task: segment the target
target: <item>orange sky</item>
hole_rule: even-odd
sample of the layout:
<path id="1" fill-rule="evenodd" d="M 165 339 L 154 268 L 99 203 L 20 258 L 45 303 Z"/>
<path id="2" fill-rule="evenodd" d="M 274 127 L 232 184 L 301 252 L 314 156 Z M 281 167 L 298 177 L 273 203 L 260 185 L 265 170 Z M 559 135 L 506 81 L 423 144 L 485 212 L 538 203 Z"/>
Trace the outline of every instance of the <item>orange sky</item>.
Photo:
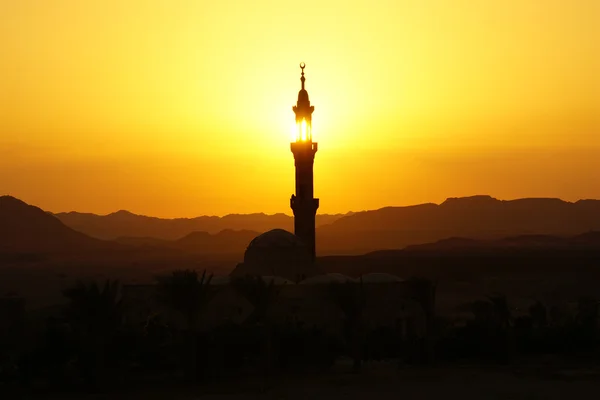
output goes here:
<path id="1" fill-rule="evenodd" d="M 298 62 L 306 61 L 306 85 L 314 106 L 313 133 L 319 144 L 315 167 L 315 194 L 322 199 L 320 212 L 332 213 L 443 200 L 447 197 L 486 194 L 505 199 L 523 197 L 600 198 L 600 2 L 593 0 L 392 0 L 388 1 L 184 0 L 0 0 L 0 194 L 10 194 L 48 210 L 108 213 L 122 208 L 138 213 L 166 217 L 255 212 L 289 212 L 289 197 L 294 189 L 293 158 L 288 146 L 294 115 L 291 109 L 300 87 Z"/>

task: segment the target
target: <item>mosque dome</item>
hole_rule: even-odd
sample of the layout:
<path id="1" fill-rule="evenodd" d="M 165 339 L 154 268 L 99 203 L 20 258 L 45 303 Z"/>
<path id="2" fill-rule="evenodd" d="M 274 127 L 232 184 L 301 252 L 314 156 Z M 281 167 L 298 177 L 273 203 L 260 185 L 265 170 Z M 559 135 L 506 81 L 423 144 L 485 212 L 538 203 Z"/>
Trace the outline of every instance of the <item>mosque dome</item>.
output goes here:
<path id="1" fill-rule="evenodd" d="M 282 229 L 273 229 L 258 236 L 253 239 L 248 246 L 246 252 L 251 251 L 255 248 L 291 247 L 303 247 L 304 243 L 295 235 Z"/>
<path id="2" fill-rule="evenodd" d="M 256 237 L 249 243 L 244 256 L 244 262 L 238 265 L 232 273 L 232 276 L 256 275 L 261 276 L 275 276 L 284 278 L 294 282 L 297 282 L 317 274 L 317 269 L 312 261 L 310 251 L 300 238 L 290 232 L 280 229 L 275 229 L 264 233 Z"/>

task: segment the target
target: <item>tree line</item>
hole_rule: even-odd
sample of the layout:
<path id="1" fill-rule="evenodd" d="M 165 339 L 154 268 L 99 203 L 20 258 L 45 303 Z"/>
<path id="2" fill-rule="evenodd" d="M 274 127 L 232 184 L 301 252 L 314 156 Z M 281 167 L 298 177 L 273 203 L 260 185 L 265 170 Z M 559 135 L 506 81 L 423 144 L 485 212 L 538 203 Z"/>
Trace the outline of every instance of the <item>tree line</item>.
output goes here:
<path id="1" fill-rule="evenodd" d="M 38 386 L 65 390 L 72 387 L 94 390 L 148 380 L 211 382 L 244 376 L 254 377 L 265 385 L 279 373 L 323 372 L 332 368 L 338 359 L 350 359 L 349 372 L 360 373 L 365 363 L 375 360 L 391 360 L 400 366 L 439 363 L 456 363 L 468 360 L 483 363 L 511 363 L 523 356 L 550 354 L 593 362 L 600 361 L 598 350 L 598 301 L 588 297 L 580 299 L 574 313 L 565 313 L 539 302 L 533 304 L 525 315 L 514 316 L 507 297 L 500 294 L 464 305 L 471 317 L 466 324 L 458 325 L 448 318 L 433 315 L 433 307 L 426 311 L 427 335 L 403 335 L 395 324 L 372 328 L 367 326 L 365 313 L 366 295 L 361 282 L 331 283 L 328 289 L 329 296 L 343 316 L 342 330 L 338 336 L 314 326 L 276 320 L 270 317 L 269 309 L 279 301 L 281 287 L 260 277 L 250 276 L 231 280 L 231 286 L 253 306 L 251 313 L 241 324 L 225 323 L 203 330 L 201 317 L 220 287 L 211 284 L 212 275 L 183 269 L 157 278 L 155 294 L 160 303 L 183 318 L 183 326 L 170 326 L 160 314 L 151 314 L 141 326 L 125 322 L 126 302 L 121 295 L 121 285 L 116 281 L 81 283 L 62 291 L 67 301 L 60 315 L 48 318 L 34 340 L 27 342 L 24 327 L 4 331 L 0 354 L 0 382 L 6 385 Z M 415 279 L 415 283 L 427 289 L 429 297 L 435 300 L 435 285 L 430 281 Z"/>

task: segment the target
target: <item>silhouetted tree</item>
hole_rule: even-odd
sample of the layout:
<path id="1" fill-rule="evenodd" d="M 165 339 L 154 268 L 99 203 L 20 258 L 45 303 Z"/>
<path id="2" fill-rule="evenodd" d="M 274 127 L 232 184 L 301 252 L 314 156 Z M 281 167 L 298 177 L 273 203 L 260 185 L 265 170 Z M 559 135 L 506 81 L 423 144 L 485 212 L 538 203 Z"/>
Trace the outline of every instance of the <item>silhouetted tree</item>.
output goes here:
<path id="1" fill-rule="evenodd" d="M 578 301 L 576 320 L 577 334 L 577 340 L 579 344 L 588 350 L 593 347 L 596 337 L 598 318 L 598 302 L 596 299 L 589 297 L 581 297 Z"/>
<path id="2" fill-rule="evenodd" d="M 591 327 L 589 328 L 595 327 L 598 316 L 598 301 L 593 298 L 589 297 L 582 297 L 578 299 L 578 304 L 576 320 L 579 324 Z"/>
<path id="3" fill-rule="evenodd" d="M 423 342 L 423 347 L 425 358 L 425 362 L 430 364 L 434 362 L 435 358 L 434 350 L 435 346 L 434 339 L 435 309 L 437 284 L 438 283 L 426 278 L 412 277 L 409 282 L 413 289 L 413 298 L 419 302 L 423 308 L 425 315 L 425 336 Z"/>
<path id="4" fill-rule="evenodd" d="M 212 278 L 212 274 L 207 277 L 205 270 L 199 278 L 196 271 L 188 270 L 178 270 L 167 276 L 157 277 L 158 285 L 158 299 L 166 306 L 179 313 L 184 317 L 186 325 L 186 334 L 189 347 L 186 351 L 189 356 L 188 373 L 189 377 L 196 377 L 198 372 L 197 368 L 198 348 L 198 323 L 200 315 L 207 305 L 215 292 L 210 284 Z"/>
<path id="5" fill-rule="evenodd" d="M 494 332 L 498 345 L 497 359 L 501 361 L 508 361 L 513 358 L 514 350 L 514 334 L 513 327 L 514 325 L 511 310 L 507 298 L 504 294 L 496 294 L 488 297 L 488 298 L 492 305 L 492 310 L 494 318 Z"/>
<path id="6" fill-rule="evenodd" d="M 478 353 L 483 354 L 494 355 L 498 360 L 507 361 L 513 352 L 513 343 L 512 332 L 513 322 L 510 307 L 505 295 L 501 294 L 496 294 L 489 297 L 485 300 L 476 301 L 472 303 L 472 311 L 475 318 L 473 324 L 471 331 L 474 336 L 472 345 L 479 346 Z"/>
<path id="7" fill-rule="evenodd" d="M 504 294 L 494 294 L 496 295 L 488 296 L 488 299 L 492 306 L 492 309 L 491 309 L 495 327 L 505 330 L 512 326 L 512 319 L 511 310 L 506 297 Z"/>
<path id="8" fill-rule="evenodd" d="M 366 299 L 362 278 L 359 282 L 331 283 L 329 290 L 332 301 L 337 305 L 344 315 L 344 331 L 345 335 L 353 361 L 353 370 L 356 372 L 360 371 L 362 364 L 365 337 L 364 326 L 364 311 Z"/>
<path id="9" fill-rule="evenodd" d="M 267 283 L 261 276 L 245 276 L 233 280 L 232 284 L 235 290 L 247 299 L 253 305 L 253 311 L 246 321 L 246 325 L 257 326 L 263 339 L 264 353 L 264 371 L 266 380 L 270 373 L 270 369 L 273 358 L 272 329 L 272 322 L 268 316 L 272 306 L 275 302 L 280 292 L 279 288 L 275 285 L 274 279 Z"/>
<path id="10" fill-rule="evenodd" d="M 119 292 L 120 286 L 118 281 L 107 280 L 102 288 L 95 282 L 88 284 L 80 283 L 63 291 L 64 296 L 69 299 L 66 311 L 66 315 L 72 327 L 77 339 L 80 360 L 88 382 L 97 384 L 104 379 L 104 374 L 106 370 L 107 357 L 111 355 L 110 349 L 118 329 L 122 323 L 123 311 L 123 304 Z"/>
<path id="11" fill-rule="evenodd" d="M 253 305 L 253 310 L 246 322 L 249 324 L 262 324 L 267 322 L 267 315 L 275 301 L 279 295 L 280 291 L 276 285 L 274 280 L 267 282 L 260 276 L 245 276 L 233 280 L 232 284 L 235 290 L 247 299 Z"/>
<path id="12" fill-rule="evenodd" d="M 546 306 L 539 301 L 538 301 L 529 307 L 529 316 L 531 317 L 531 321 L 534 328 L 545 328 L 548 323 L 548 315 Z"/>
<path id="13" fill-rule="evenodd" d="M 139 341 L 137 346 L 140 350 L 138 356 L 142 366 L 150 369 L 161 368 L 169 368 L 173 366 L 173 353 L 170 328 L 161 318 L 159 314 L 155 313 L 148 316 L 145 324 L 142 330 L 141 340 Z"/>

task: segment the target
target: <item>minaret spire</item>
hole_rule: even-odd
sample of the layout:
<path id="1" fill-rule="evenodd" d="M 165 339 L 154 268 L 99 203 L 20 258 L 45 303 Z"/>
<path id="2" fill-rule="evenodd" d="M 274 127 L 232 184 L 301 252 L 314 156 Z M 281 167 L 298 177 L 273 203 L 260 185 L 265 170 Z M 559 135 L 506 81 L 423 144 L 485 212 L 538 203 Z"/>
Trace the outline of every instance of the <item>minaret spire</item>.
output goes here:
<path id="1" fill-rule="evenodd" d="M 305 88 L 305 82 L 304 69 L 307 65 L 303 62 L 300 63 L 301 73 L 301 89 L 298 93 L 298 97 L 296 106 L 293 106 L 293 110 L 296 116 L 297 131 L 296 136 L 296 141 L 305 141 L 312 142 L 312 114 L 314 110 L 314 106 L 311 106 L 308 94 Z"/>

